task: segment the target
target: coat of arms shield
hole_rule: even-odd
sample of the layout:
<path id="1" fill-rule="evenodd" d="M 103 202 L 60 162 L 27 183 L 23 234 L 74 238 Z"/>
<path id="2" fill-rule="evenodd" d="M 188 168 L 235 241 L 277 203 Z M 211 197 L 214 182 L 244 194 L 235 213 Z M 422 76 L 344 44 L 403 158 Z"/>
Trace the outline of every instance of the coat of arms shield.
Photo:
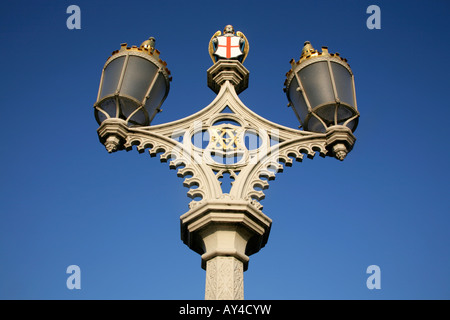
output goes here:
<path id="1" fill-rule="evenodd" d="M 237 36 L 221 36 L 217 37 L 217 46 L 216 50 L 214 54 L 221 58 L 228 59 L 230 59 L 237 58 L 243 54 L 242 50 L 241 49 L 241 38 Z"/>

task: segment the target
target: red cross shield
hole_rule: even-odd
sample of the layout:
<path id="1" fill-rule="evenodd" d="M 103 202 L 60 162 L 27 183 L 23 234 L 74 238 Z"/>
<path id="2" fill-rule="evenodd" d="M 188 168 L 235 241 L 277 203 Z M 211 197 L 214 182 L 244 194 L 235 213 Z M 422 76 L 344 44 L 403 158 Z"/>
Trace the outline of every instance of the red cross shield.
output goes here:
<path id="1" fill-rule="evenodd" d="M 217 37 L 218 42 L 217 49 L 214 54 L 220 57 L 228 59 L 232 58 L 236 58 L 243 54 L 241 51 L 240 46 L 240 40 L 241 38 L 237 36 L 221 36 Z"/>

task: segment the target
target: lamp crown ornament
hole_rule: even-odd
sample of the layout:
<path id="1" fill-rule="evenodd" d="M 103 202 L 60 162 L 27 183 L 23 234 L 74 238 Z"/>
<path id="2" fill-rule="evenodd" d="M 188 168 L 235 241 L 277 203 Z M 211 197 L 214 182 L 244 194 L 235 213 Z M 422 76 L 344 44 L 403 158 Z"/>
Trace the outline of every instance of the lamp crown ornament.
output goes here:
<path id="1" fill-rule="evenodd" d="M 303 57 L 309 54 L 311 54 L 315 51 L 313 47 L 309 41 L 305 41 L 304 46 L 301 53 L 301 57 Z"/>
<path id="2" fill-rule="evenodd" d="M 302 50 L 301 55 L 298 62 L 296 62 L 292 59 L 290 62 L 292 66 L 302 63 L 304 61 L 317 56 L 327 56 L 334 57 L 341 60 L 343 62 L 344 62 L 350 67 L 348 63 L 347 59 L 341 57 L 339 53 L 329 53 L 328 48 L 327 46 L 323 46 L 321 52 L 317 50 L 316 51 L 310 42 L 311 41 L 304 41 L 304 46 Z"/>
<path id="3" fill-rule="evenodd" d="M 142 43 L 140 47 L 141 48 L 145 49 L 153 53 L 155 49 L 155 45 L 156 39 L 154 37 L 150 37 L 150 38 Z"/>
<path id="4" fill-rule="evenodd" d="M 292 166 L 293 160 L 302 161 L 305 155 L 310 159 L 316 155 L 333 157 L 342 161 L 352 149 L 356 139 L 353 134 L 358 120 L 353 72 L 345 59 L 323 47 L 321 52 L 314 49 L 310 42 L 305 42 L 299 61 L 291 60 L 291 69 L 287 72 L 284 87 L 289 103 L 297 117 L 303 130 L 291 128 L 270 121 L 255 113 L 240 100 L 238 94 L 248 87 L 249 72 L 243 65 L 249 51 L 249 42 L 241 31 L 235 33 L 233 25 L 226 25 L 223 32 L 217 31 L 210 40 L 208 48 L 213 64 L 207 71 L 207 85 L 218 95 L 209 105 L 187 117 L 164 124 L 151 125 L 152 119 L 158 112 L 169 92 L 171 77 L 166 63 L 160 59 L 160 53 L 155 47 L 155 39 L 151 37 L 139 46 L 128 47 L 125 43 L 109 57 L 103 68 L 97 99 L 94 105 L 95 117 L 100 126 L 97 130 L 100 141 L 110 154 L 119 150 L 129 151 L 134 148 L 141 153 L 147 150 L 152 157 L 159 155 L 160 161 L 169 163 L 169 168 L 177 170 L 177 175 L 184 179 L 183 185 L 189 189 L 187 193 L 191 200 L 188 211 L 180 216 L 181 239 L 191 249 L 201 255 L 201 267 L 206 270 L 205 299 L 243 299 L 243 272 L 247 270 L 250 256 L 261 250 L 267 243 L 273 221 L 262 212 L 263 207 L 260 201 L 265 198 L 264 190 L 268 188 L 271 180 L 287 166 Z M 232 180 L 229 190 L 224 189 L 223 178 L 227 173 Z"/>

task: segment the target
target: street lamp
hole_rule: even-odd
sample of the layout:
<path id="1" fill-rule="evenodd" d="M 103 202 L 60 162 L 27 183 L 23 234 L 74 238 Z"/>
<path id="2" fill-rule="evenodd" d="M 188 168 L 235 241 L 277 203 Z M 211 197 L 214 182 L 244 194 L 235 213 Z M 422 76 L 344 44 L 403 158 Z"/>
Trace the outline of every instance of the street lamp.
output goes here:
<path id="1" fill-rule="evenodd" d="M 177 170 L 177 176 L 184 178 L 183 185 L 189 189 L 187 194 L 192 200 L 189 204 L 189 210 L 180 217 L 181 239 L 189 248 L 201 255 L 201 267 L 206 270 L 205 299 L 244 299 L 243 272 L 248 268 L 249 256 L 259 251 L 268 241 L 272 220 L 262 212 L 261 200 L 265 198 L 264 191 L 284 166 L 291 166 L 294 160 L 301 161 L 304 155 L 312 159 L 317 153 L 343 160 L 355 143 L 354 133 L 359 115 L 357 110 L 353 74 L 347 63 L 336 54 L 329 54 L 325 47 L 320 54 L 306 42 L 299 62 L 291 61 L 292 68 L 287 74 L 285 89 L 289 101 L 303 126 L 303 130 L 286 127 L 263 118 L 244 105 L 237 95 L 248 87 L 249 71 L 242 65 L 249 51 L 248 38 L 228 24 L 223 32 L 217 31 L 210 40 L 209 52 L 214 64 L 207 71 L 207 85 L 218 95 L 209 105 L 192 115 L 172 122 L 150 126 L 151 121 L 169 92 L 170 73 L 154 47 L 154 39 L 150 38 L 139 47 L 128 48 L 125 44 L 108 59 L 102 73 L 97 101 L 94 105 L 96 119 L 100 125 L 97 131 L 100 141 L 110 153 L 123 149 L 130 151 L 134 147 L 140 152 L 147 150 L 152 157 L 159 155 L 161 162 L 168 162 L 171 169 Z M 229 192 L 224 192 L 222 177 L 228 173 L 233 180 Z M 200 144 L 196 139 L 200 135 L 204 138 Z"/>
<path id="2" fill-rule="evenodd" d="M 287 78 L 285 82 L 285 89 L 288 99 L 300 122 L 305 130 L 316 132 L 325 132 L 328 127 L 335 125 L 343 125 L 354 131 L 356 128 L 359 115 L 357 109 L 354 80 L 354 76 L 346 59 L 341 58 L 338 53 L 332 54 L 329 53 L 327 47 L 323 47 L 321 52 L 316 51 L 312 46 L 308 40 L 304 45 L 301 56 L 299 61 L 291 60 L 292 69 L 287 73 Z"/>
<path id="3" fill-rule="evenodd" d="M 285 86 L 284 90 L 293 109 L 304 130 L 323 133 L 341 131 L 345 137 L 338 143 L 333 144 L 332 152 L 338 159 L 343 160 L 352 147 L 354 140 L 352 135 L 343 133 L 347 131 L 355 132 L 359 117 L 356 100 L 354 77 L 347 60 L 343 58 L 337 53 L 329 53 L 327 47 L 322 47 L 322 52 L 315 50 L 309 41 L 306 41 L 298 63 L 293 58 L 290 62 L 292 67 L 286 75 Z"/>
<path id="4" fill-rule="evenodd" d="M 169 92 L 171 77 L 166 63 L 159 58 L 160 52 L 155 49 L 155 39 L 151 37 L 139 46 L 127 47 L 126 43 L 122 44 L 120 50 L 115 50 L 106 62 L 103 68 L 96 104 L 94 104 L 96 121 L 100 124 L 106 120 L 120 122 L 119 118 L 129 126 L 144 126 L 149 125 L 165 100 Z M 112 152 L 118 145 L 117 138 L 109 137 L 107 148 Z"/>

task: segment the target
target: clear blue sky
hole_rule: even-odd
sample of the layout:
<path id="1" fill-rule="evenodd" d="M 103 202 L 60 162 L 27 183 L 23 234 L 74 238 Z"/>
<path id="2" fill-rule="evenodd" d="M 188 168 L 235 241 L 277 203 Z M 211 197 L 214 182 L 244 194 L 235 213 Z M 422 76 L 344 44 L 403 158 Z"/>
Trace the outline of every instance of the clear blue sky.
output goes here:
<path id="1" fill-rule="evenodd" d="M 448 95 L 450 82 L 448 1 L 140 1 L 77 1 L 2 1 L 0 12 L 1 86 L 0 247 L 0 299 L 204 299 L 205 272 L 200 266 L 201 258 L 180 241 L 179 216 L 188 210 L 189 199 L 177 173 L 155 158 L 133 151 L 108 154 L 98 140 L 93 110 L 102 68 L 108 56 L 124 42 L 136 46 L 152 35 L 173 76 L 170 93 L 154 123 L 162 123 L 190 115 L 209 104 L 216 95 L 206 86 L 206 71 L 212 64 L 207 51 L 208 42 L 213 33 L 229 23 L 246 34 L 251 46 L 245 65 L 250 72 L 249 88 L 239 96 L 250 109 L 275 122 L 295 128 L 298 124 L 282 89 L 290 58 L 299 58 L 304 41 L 309 40 L 317 48 L 324 46 L 348 59 L 355 74 L 358 105 L 361 115 L 355 147 L 344 162 L 317 156 L 287 168 L 272 181 L 263 201 L 264 211 L 274 221 L 267 246 L 251 257 L 244 279 L 245 299 L 450 299 L 450 224 L 448 123 L 450 115 Z M 68 30 L 66 9 L 71 3 L 81 7 L 81 30 Z M 375 3 L 381 8 L 381 30 L 368 30 L 366 8 Z M 81 267 L 81 290 L 68 290 L 66 268 L 73 264 Z M 381 290 L 368 290 L 366 268 L 374 264 L 381 268 Z"/>

